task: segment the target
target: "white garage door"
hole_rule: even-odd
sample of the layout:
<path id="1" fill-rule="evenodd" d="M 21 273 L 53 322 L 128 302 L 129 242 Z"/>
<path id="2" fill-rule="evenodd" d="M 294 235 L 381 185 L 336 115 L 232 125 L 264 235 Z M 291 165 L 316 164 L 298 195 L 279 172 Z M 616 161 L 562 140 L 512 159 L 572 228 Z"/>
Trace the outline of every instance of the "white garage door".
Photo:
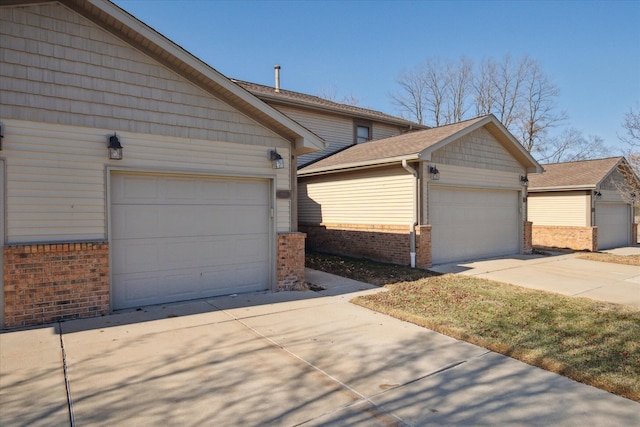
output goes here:
<path id="1" fill-rule="evenodd" d="M 432 226 L 432 262 L 435 264 L 518 253 L 520 246 L 520 232 L 518 198 L 520 192 L 492 190 L 456 188 L 432 187 L 429 193 L 429 219 Z"/>
<path id="2" fill-rule="evenodd" d="M 118 309 L 234 293 L 267 289 L 270 281 L 269 184 L 266 180 L 231 179 L 185 176 L 113 173 L 111 179 L 111 222 L 112 292 L 113 309 Z"/>
<path id="3" fill-rule="evenodd" d="M 596 225 L 598 228 L 598 250 L 605 249 L 629 245 L 630 241 L 630 223 L 631 223 L 629 205 L 617 203 L 596 203 Z"/>

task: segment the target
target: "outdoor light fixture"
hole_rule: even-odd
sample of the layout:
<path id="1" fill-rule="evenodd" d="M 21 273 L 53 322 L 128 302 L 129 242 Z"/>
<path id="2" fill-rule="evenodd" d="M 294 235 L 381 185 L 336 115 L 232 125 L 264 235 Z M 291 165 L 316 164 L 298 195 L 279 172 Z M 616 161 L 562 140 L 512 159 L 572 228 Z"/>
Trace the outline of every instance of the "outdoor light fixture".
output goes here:
<path id="1" fill-rule="evenodd" d="M 528 177 L 526 176 L 520 176 L 520 180 L 521 184 L 525 187 L 527 187 L 529 183 Z"/>
<path id="2" fill-rule="evenodd" d="M 3 125 L 4 124 L 0 123 L 0 151 L 2 151 L 2 140 L 4 136 L 3 133 Z"/>
<path id="3" fill-rule="evenodd" d="M 272 150 L 269 150 L 268 154 L 271 161 L 274 169 L 280 169 L 284 168 L 284 161 L 282 157 L 275 149 Z"/>
<path id="4" fill-rule="evenodd" d="M 108 136 L 108 153 L 109 159 L 116 160 L 121 160 L 123 157 L 122 148 L 123 148 L 115 132 L 113 135 Z"/>
<path id="5" fill-rule="evenodd" d="M 594 194 L 596 200 L 600 200 L 602 197 L 602 193 L 600 191 L 596 190 L 595 189 Z"/>
<path id="6" fill-rule="evenodd" d="M 440 178 L 440 173 L 436 166 L 429 166 L 429 172 L 431 175 L 432 180 L 439 180 Z"/>

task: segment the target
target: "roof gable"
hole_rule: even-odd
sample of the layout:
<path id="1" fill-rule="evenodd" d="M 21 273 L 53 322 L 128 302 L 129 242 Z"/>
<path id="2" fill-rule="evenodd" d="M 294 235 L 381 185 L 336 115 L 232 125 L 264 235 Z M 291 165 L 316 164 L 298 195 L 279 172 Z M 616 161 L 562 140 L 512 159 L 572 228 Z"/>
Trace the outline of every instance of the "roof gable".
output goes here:
<path id="1" fill-rule="evenodd" d="M 272 131 L 293 143 L 298 154 L 324 149 L 324 141 L 291 119 L 240 88 L 220 73 L 142 22 L 107 0 L 58 0 L 57 2 L 76 12 L 173 71 Z M 35 2 L 27 0 L 22 1 L 12 0 L 2 5 L 29 5 Z M 37 3 L 56 3 L 44 0 Z"/>
<path id="2" fill-rule="evenodd" d="M 529 191 L 556 190 L 579 189 L 593 189 L 600 186 L 601 183 L 622 164 L 627 164 L 625 158 L 620 156 L 618 157 L 551 164 L 543 165 L 544 173 L 538 173 L 529 175 Z"/>
<path id="3" fill-rule="evenodd" d="M 541 170 L 540 166 L 522 146 L 499 122 L 492 114 L 457 123 L 410 133 L 398 136 L 369 142 L 353 146 L 299 170 L 300 175 L 320 173 L 358 167 L 372 166 L 406 160 L 420 160 L 429 161 L 433 152 L 483 126 L 517 159 L 530 171 Z"/>

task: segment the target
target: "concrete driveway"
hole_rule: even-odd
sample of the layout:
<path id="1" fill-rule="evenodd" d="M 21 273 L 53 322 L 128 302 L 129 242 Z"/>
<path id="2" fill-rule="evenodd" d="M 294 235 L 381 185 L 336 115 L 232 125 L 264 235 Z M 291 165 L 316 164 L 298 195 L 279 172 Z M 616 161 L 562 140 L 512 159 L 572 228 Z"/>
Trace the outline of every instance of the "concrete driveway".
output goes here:
<path id="1" fill-rule="evenodd" d="M 40 328 L 0 334 L 0 424 L 4 426 L 51 426 L 178 425 L 182 426 L 323 425 L 378 426 L 409 425 L 640 425 L 640 404 L 434 332 L 349 303 L 350 298 L 363 293 L 383 291 L 369 285 L 309 270 L 308 281 L 328 288 L 321 292 L 289 292 L 248 294 L 154 307 L 92 319 L 73 321 Z"/>
<path id="2" fill-rule="evenodd" d="M 524 255 L 458 263 L 445 264 L 434 266 L 431 270 L 443 273 L 455 273 L 474 276 L 508 283 L 531 288 L 559 293 L 565 295 L 576 296 L 640 307 L 640 267 L 578 259 L 581 253 L 563 254 L 556 253 L 551 256 L 533 255 Z M 622 255 L 640 254 L 640 245 L 605 251 Z"/>

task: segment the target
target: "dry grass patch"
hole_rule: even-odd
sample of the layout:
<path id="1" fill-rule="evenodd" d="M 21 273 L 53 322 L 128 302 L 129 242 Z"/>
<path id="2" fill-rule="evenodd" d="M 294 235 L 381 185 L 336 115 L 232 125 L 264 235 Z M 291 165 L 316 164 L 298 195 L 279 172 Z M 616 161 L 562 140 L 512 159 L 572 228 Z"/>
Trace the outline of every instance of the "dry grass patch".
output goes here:
<path id="1" fill-rule="evenodd" d="M 395 283 L 417 280 L 421 278 L 434 276 L 440 274 L 431 271 L 419 269 L 413 269 L 407 266 L 403 266 L 383 263 L 357 258 L 317 253 L 308 251 L 306 253 L 305 266 L 312 269 L 322 271 L 379 286 Z"/>
<path id="2" fill-rule="evenodd" d="M 538 291 L 483 279 L 457 275 L 445 275 L 393 265 L 327 255 L 308 254 L 309 267 L 371 283 L 385 284 L 389 291 L 357 298 L 352 302 L 481 346 L 491 350 L 628 398 L 640 402 L 640 311 L 626 306 Z"/>
<path id="3" fill-rule="evenodd" d="M 614 263 L 627 265 L 640 266 L 640 255 L 617 255 L 606 253 L 586 253 L 579 256 L 578 255 L 578 259 L 590 260 L 594 261 Z"/>

